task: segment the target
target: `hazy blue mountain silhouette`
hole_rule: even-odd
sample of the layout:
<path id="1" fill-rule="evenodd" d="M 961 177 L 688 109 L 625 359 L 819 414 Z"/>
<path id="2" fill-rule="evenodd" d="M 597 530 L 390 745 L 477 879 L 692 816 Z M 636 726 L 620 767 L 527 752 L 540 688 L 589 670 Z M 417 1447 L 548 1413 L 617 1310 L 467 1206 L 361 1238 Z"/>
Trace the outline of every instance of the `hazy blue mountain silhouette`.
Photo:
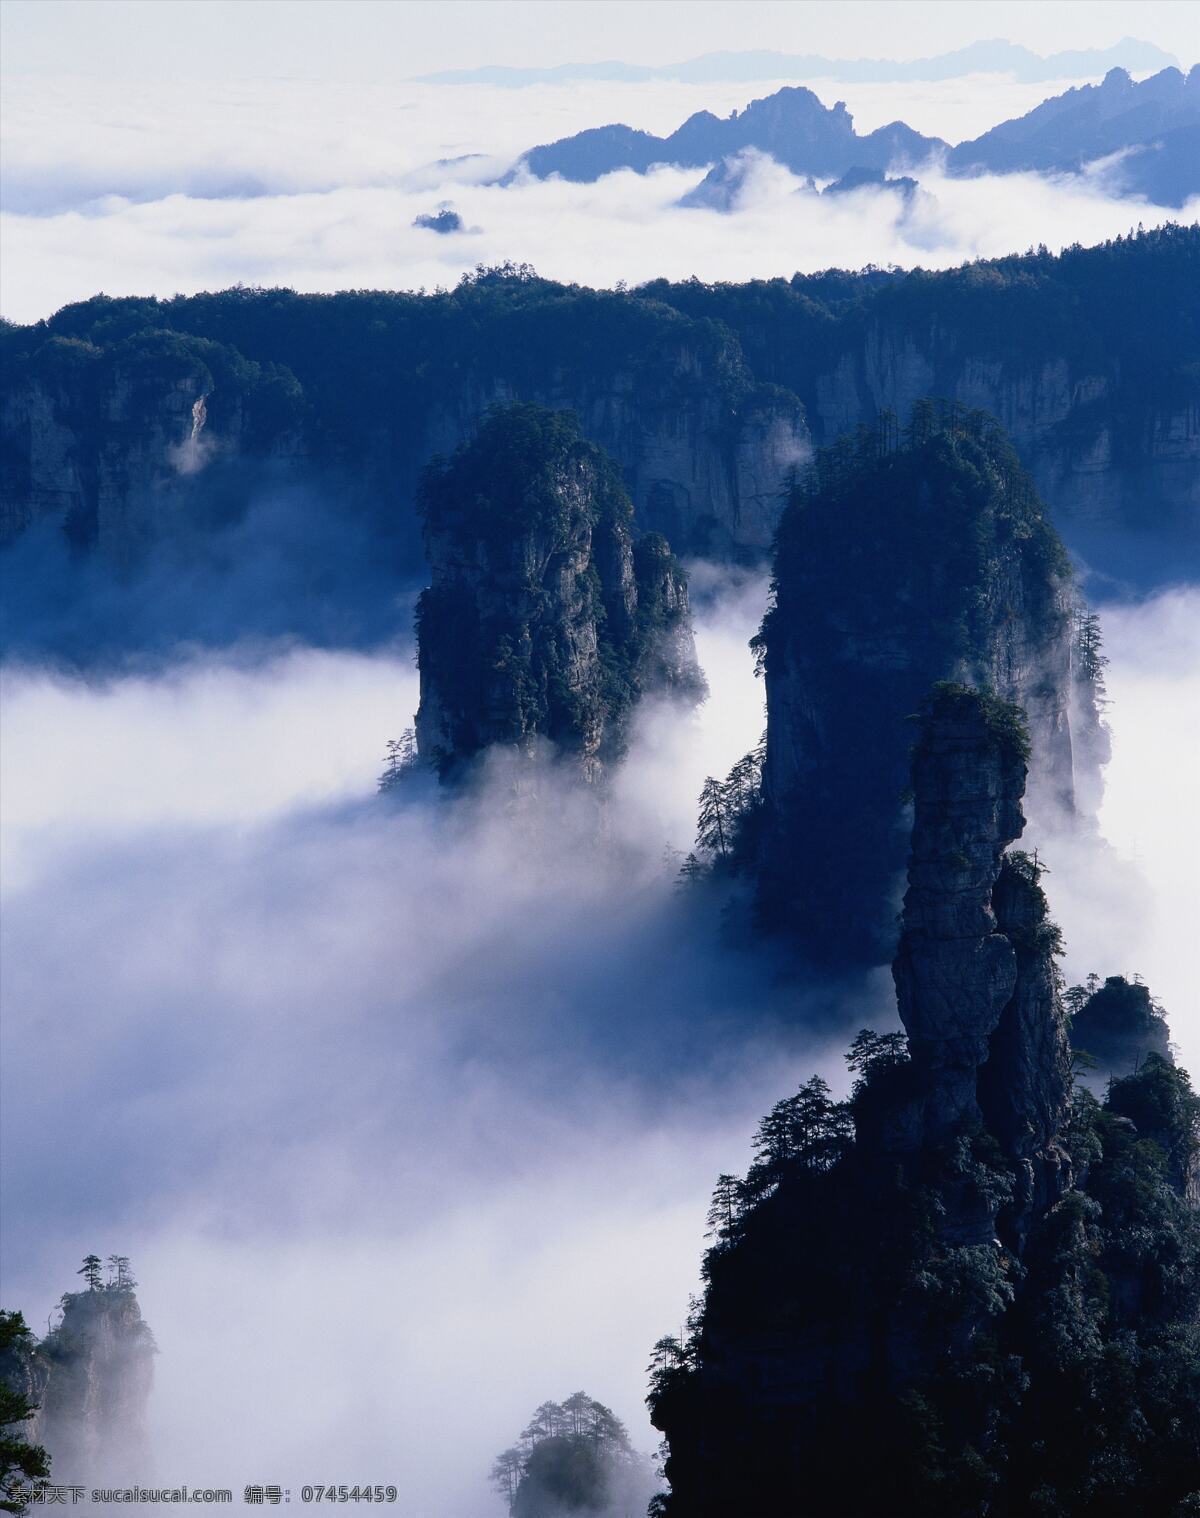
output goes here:
<path id="1" fill-rule="evenodd" d="M 999 39 L 977 42 L 947 53 L 916 60 L 860 59 L 848 60 L 764 50 L 708 53 L 682 63 L 654 67 L 609 61 L 536 68 L 501 66 L 448 70 L 421 76 L 417 82 L 453 84 L 477 83 L 519 87 L 536 84 L 588 80 L 640 83 L 664 79 L 698 83 L 830 78 L 856 82 L 932 81 L 961 77 L 973 73 L 1007 73 L 1024 82 L 1095 77 L 1114 65 L 1140 72 L 1176 64 L 1176 58 L 1153 44 L 1127 37 L 1108 48 L 1063 51 L 1043 57 L 1022 46 Z"/>
<path id="2" fill-rule="evenodd" d="M 630 168 L 643 173 L 656 162 L 698 167 L 751 148 L 767 153 L 794 173 L 838 177 L 854 167 L 884 169 L 896 161 L 917 162 L 948 146 L 941 139 L 924 136 L 898 121 L 862 136 L 854 132 L 853 119 L 841 101 L 828 109 L 810 89 L 788 86 L 722 119 L 705 110 L 696 113 L 666 138 L 617 124 L 591 129 L 529 151 L 522 161 L 536 177 L 560 176 L 577 182 L 590 182 L 615 169 Z"/>
<path id="3" fill-rule="evenodd" d="M 590 129 L 528 151 L 507 179 L 524 169 L 541 179 L 555 174 L 575 182 L 591 182 L 620 168 L 644 173 L 656 164 L 717 168 L 681 203 L 731 206 L 746 170 L 722 168 L 724 161 L 752 150 L 768 155 L 797 175 L 841 179 L 849 173 L 875 175 L 897 166 L 915 166 L 943 153 L 949 171 L 956 176 L 1024 171 L 1075 173 L 1094 161 L 1123 154 L 1107 171 L 1108 185 L 1118 193 L 1143 196 L 1157 204 L 1179 206 L 1200 190 L 1200 159 L 1196 130 L 1200 125 L 1200 64 L 1186 75 L 1172 66 L 1138 83 L 1123 69 L 1111 69 L 1101 83 L 1071 89 L 955 148 L 897 121 L 860 136 L 843 101 L 827 107 L 806 87 L 787 86 L 722 119 L 707 111 L 697 112 L 666 138 L 618 123 Z"/>
<path id="4" fill-rule="evenodd" d="M 1193 124 L 1176 128 L 1133 150 L 1115 166 L 1112 177 L 1125 194 L 1140 196 L 1154 204 L 1179 208 L 1191 196 L 1200 193 L 1200 125 Z"/>
<path id="5" fill-rule="evenodd" d="M 949 167 L 959 173 L 1071 169 L 1098 158 L 1156 140 L 1167 132 L 1200 125 L 1200 64 L 1186 76 L 1177 68 L 1168 68 L 1138 83 L 1124 69 L 1112 68 L 1100 84 L 1077 87 L 1045 101 L 1024 116 L 1004 122 L 978 138 L 958 145 L 949 155 Z M 1200 158 L 1192 162 L 1192 185 L 1200 190 Z"/>

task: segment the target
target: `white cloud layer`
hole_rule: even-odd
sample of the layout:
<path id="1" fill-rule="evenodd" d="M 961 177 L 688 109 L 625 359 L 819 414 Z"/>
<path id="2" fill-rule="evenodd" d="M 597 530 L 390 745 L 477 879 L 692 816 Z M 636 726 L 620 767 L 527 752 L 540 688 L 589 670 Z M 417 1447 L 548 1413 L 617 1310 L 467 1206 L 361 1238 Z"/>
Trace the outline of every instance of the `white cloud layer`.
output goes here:
<path id="1" fill-rule="evenodd" d="M 697 718 L 645 711 L 601 854 L 593 852 L 591 815 L 554 796 L 536 844 L 494 787 L 483 806 L 417 802 L 382 815 L 369 800 L 383 740 L 409 722 L 417 691 L 408 658 L 288 651 L 253 661 L 195 661 L 94 686 L 26 672 L 11 677 L 5 699 L 5 954 L 6 1292 L 39 1323 L 85 1250 L 132 1254 L 160 1346 L 152 1432 L 161 1477 L 198 1484 L 395 1481 L 415 1518 L 475 1518 L 490 1512 L 485 1469 L 539 1401 L 583 1387 L 618 1409 L 648 1450 L 641 1369 L 653 1338 L 678 1325 L 696 1277 L 707 1192 L 719 1170 L 744 1167 L 756 1116 L 814 1068 L 839 1081 L 841 1036 L 802 1030 L 832 1000 L 856 1024 L 892 1015 L 886 970 L 852 994 L 783 982 L 770 952 L 720 948 L 716 918 L 686 914 L 661 858 L 664 845 L 687 846 L 702 776 L 721 772 L 758 737 L 762 700 L 745 644 L 764 603 L 760 578 L 724 587 L 697 574 L 701 653 L 714 693 Z M 1200 705 L 1199 599 L 1192 591 L 1106 614 L 1116 748 L 1104 816 L 1114 858 L 1045 840 L 1052 906 L 1068 932 L 1070 974 L 1140 971 L 1167 1003 L 1185 1057 L 1200 1065 L 1187 899 L 1197 846 L 1196 797 L 1186 779 Z"/>
<path id="2" fill-rule="evenodd" d="M 1164 1005 L 1182 1061 L 1200 1086 L 1200 1004 L 1195 945 L 1195 885 L 1200 849 L 1200 795 L 1194 779 L 1200 747 L 1200 590 L 1193 587 L 1169 591 L 1146 603 L 1102 607 L 1102 626 L 1111 663 L 1106 673 L 1114 741 L 1099 821 L 1104 844 L 1097 846 L 1031 831 L 1031 843 L 1038 842 L 1052 872 L 1045 882 L 1053 913 L 1064 930 L 1067 949 L 1064 969 L 1071 983 L 1082 982 L 1088 973 L 1141 975 Z"/>
<path id="3" fill-rule="evenodd" d="M 476 263 L 529 262 L 547 276 L 601 285 L 661 276 L 741 279 L 868 263 L 940 267 L 1041 243 L 1091 242 L 1173 214 L 1106 195 L 1101 184 L 1069 184 L 1026 174 L 961 182 L 925 175 L 927 194 L 908 212 L 896 198 L 867 191 L 829 201 L 796 194 L 797 182 L 780 169 L 755 173 L 737 215 L 678 210 L 674 203 L 702 177 L 697 170 L 612 175 L 595 185 L 534 182 L 503 189 L 486 183 L 527 147 L 588 126 L 619 119 L 663 132 L 700 107 L 723 113 L 749 99 L 746 86 L 622 85 L 550 86 L 521 90 L 405 86 L 393 89 L 267 80 L 180 90 L 152 81 L 122 91 L 90 81 L 29 78 L 7 87 L 1 310 L 9 319 L 29 321 L 92 293 L 169 295 L 242 283 L 287 285 L 307 291 L 349 288 L 416 288 L 450 284 Z M 958 141 L 1032 105 L 1053 89 L 988 78 L 936 85 L 816 87 L 825 101 L 844 93 L 863 131 L 901 116 L 920 129 Z M 413 219 L 450 201 L 468 229 L 450 237 L 412 226 Z"/>
<path id="4" fill-rule="evenodd" d="M 507 809 L 503 775 L 477 801 L 450 805 L 420 797 L 392 812 L 371 801 L 384 739 L 410 721 L 417 691 L 408 659 L 294 651 L 243 662 L 189 660 L 156 676 L 117 677 L 97 686 L 19 672 L 5 691 L 5 1027 L 6 1292 L 38 1325 L 86 1250 L 132 1254 L 160 1349 L 152 1431 L 160 1476 L 196 1484 L 394 1481 L 406 1495 L 406 1513 L 471 1518 L 491 1511 L 486 1467 L 540 1401 L 582 1387 L 614 1406 L 649 1450 L 641 1371 L 652 1340 L 678 1324 L 696 1279 L 706 1198 L 717 1171 L 744 1164 L 755 1117 L 826 1053 L 787 1024 L 799 994 L 777 983 L 772 955 L 720 951 L 716 910 L 690 922 L 662 851 L 690 843 L 698 785 L 754 743 L 763 719 L 746 640 L 762 611 L 764 582 L 749 578 L 707 611 L 701 650 L 715 694 L 698 718 L 647 709 L 598 853 L 592 809 L 550 789 L 537 837 Z"/>
<path id="5" fill-rule="evenodd" d="M 718 923 L 687 919 L 661 855 L 689 844 L 699 782 L 727 767 L 758 738 L 762 705 L 744 644 L 762 609 L 763 583 L 749 579 L 704 611 L 700 651 L 714 694 L 696 722 L 648 709 L 616 795 L 606 852 L 592 853 L 588 819 L 560 797 L 535 847 L 502 806 L 412 804 L 385 816 L 369 801 L 384 742 L 410 722 L 416 695 L 410 658 L 289 650 L 244 661 L 182 658 L 164 671 L 91 685 L 13 670 L 4 689 L 6 1156 L 6 1289 L 38 1326 L 85 1250 L 132 1254 L 161 1349 L 153 1429 L 162 1477 L 199 1484 L 395 1481 L 412 1517 L 474 1518 L 487 1511 L 486 1467 L 538 1401 L 583 1387 L 618 1409 L 648 1448 L 641 1369 L 653 1338 L 677 1325 L 696 1280 L 704 1205 L 717 1171 L 744 1166 L 755 1117 L 817 1064 L 833 1079 L 838 1055 L 796 1025 L 837 993 L 784 985 L 769 951 L 718 951 Z M 698 171 L 614 175 L 596 186 L 527 183 L 505 191 L 480 182 L 523 147 L 609 119 L 668 131 L 693 109 L 743 105 L 745 87 L 653 86 L 484 91 L 261 83 L 195 89 L 26 79 L 7 85 L 3 313 L 27 321 L 93 292 L 169 294 L 244 282 L 315 289 L 446 285 L 476 262 L 531 261 L 543 274 L 601 284 L 665 275 L 736 279 L 868 262 L 940 266 L 1041 242 L 1093 241 L 1163 214 L 1032 176 L 949 182 L 933 174 L 913 209 L 873 192 L 819 200 L 771 165 L 752 173 L 737 215 L 674 208 Z M 1104 817 L 1114 868 L 1071 868 L 1049 839 L 1051 901 L 1067 932 L 1071 975 L 1140 971 L 1166 1002 L 1186 1058 L 1200 1068 L 1189 924 L 1183 919 L 1198 845 L 1195 787 L 1185 775 L 1197 738 L 1200 603 L 1193 591 L 1106 615 L 1116 747 Z M 994 80 L 930 87 L 844 87 L 863 131 L 894 117 L 955 140 L 1037 103 L 1043 90 Z M 410 223 L 445 199 L 478 231 L 443 239 Z M 887 974 L 861 988 L 861 1021 L 890 1015 Z M 482 151 L 489 160 L 430 170 L 431 160 Z"/>

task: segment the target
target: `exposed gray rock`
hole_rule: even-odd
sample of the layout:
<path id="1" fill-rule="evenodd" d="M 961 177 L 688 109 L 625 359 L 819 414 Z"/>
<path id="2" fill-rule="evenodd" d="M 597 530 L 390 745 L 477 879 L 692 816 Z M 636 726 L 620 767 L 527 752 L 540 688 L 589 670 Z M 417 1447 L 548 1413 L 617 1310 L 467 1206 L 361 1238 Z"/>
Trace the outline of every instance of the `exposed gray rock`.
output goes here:
<path id="1" fill-rule="evenodd" d="M 977 1073 L 988 1057 L 991 1038 L 1017 986 L 1017 958 L 1011 941 L 1001 933 L 991 904 L 1003 850 L 1025 827 L 1020 804 L 1026 773 L 1025 755 L 986 701 L 964 688 L 946 687 L 932 700 L 913 759 L 914 822 L 900 945 L 893 968 L 900 1016 L 909 1037 L 914 1069 L 922 1082 L 924 1107 L 923 1142 L 940 1142 L 962 1125 L 980 1121 Z"/>
<path id="2" fill-rule="evenodd" d="M 623 750 L 629 713 L 640 694 L 651 691 L 694 701 L 704 690 L 692 636 L 685 579 L 664 538 L 651 534 L 634 543 L 630 504 L 613 461 L 582 437 L 572 417 L 524 404 L 492 412 L 475 440 L 427 477 L 422 495 L 432 583 L 417 608 L 421 700 L 416 722 L 417 752 L 445 778 L 457 777 L 478 755 L 498 744 L 531 758 L 547 745 L 576 764 L 586 780 L 597 781 Z"/>
<path id="3" fill-rule="evenodd" d="M 1076 771 L 1091 779 L 1098 755 L 1075 755 L 1070 710 L 1091 700 L 1074 672 L 1074 628 L 1068 560 L 1011 449 L 989 424 L 947 412 L 947 429 L 911 443 L 874 452 L 870 434 L 859 448 L 821 458 L 813 488 L 799 492 L 781 522 L 775 565 L 775 602 L 762 628 L 768 719 L 763 785 L 767 819 L 758 847 L 759 902 L 764 920 L 811 956 L 862 963 L 892 957 L 895 899 L 906 850 L 900 801 L 909 769 L 903 723 L 935 681 L 950 680 L 990 689 L 1025 709 L 1034 756 L 1030 800 L 1039 817 L 1074 820 Z"/>

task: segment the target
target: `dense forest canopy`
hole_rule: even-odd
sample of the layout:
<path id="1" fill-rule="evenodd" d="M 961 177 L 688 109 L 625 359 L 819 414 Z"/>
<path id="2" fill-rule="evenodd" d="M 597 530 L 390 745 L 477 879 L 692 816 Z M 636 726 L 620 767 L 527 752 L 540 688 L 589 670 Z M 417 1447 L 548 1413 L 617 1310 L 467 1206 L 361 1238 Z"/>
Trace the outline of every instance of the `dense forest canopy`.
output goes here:
<path id="1" fill-rule="evenodd" d="M 897 321 L 920 332 L 934 324 L 945 339 L 1004 360 L 1067 358 L 1117 370 L 1131 398 L 1172 396 L 1200 382 L 1199 227 L 1170 226 L 1056 254 L 1041 249 L 944 271 L 840 270 L 739 284 L 653 281 L 634 290 L 601 291 L 542 279 L 530 267 L 510 265 L 465 276 L 455 289 L 421 292 L 355 291 L 324 295 L 245 288 L 166 300 L 96 296 L 27 327 L 4 324 L 4 351 L 12 379 L 30 362 L 43 372 L 132 359 L 206 363 L 223 385 L 255 395 L 266 425 L 285 426 L 300 395 L 330 436 L 352 434 L 383 416 L 399 424 L 431 387 L 473 366 L 499 364 L 516 379 L 541 380 L 545 353 L 557 350 L 566 365 L 604 370 L 636 353 L 642 365 L 661 364 L 664 346 L 699 342 L 716 352 L 728 386 L 745 390 L 753 376 L 806 394 L 812 380 L 875 319 Z"/>

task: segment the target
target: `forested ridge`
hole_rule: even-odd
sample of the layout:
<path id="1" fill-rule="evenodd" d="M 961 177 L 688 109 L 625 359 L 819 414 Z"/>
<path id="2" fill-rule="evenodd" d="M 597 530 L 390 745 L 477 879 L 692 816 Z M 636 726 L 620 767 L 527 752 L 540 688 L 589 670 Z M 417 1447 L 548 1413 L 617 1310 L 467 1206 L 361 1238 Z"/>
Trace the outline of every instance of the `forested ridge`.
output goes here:
<path id="1" fill-rule="evenodd" d="M 14 378 L 31 361 L 46 372 L 97 362 L 103 354 L 151 366 L 171 354 L 210 364 L 215 382 L 251 394 L 271 378 L 280 388 L 276 425 L 295 418 L 286 396 L 318 417 L 331 434 L 381 415 L 403 419 L 403 403 L 469 366 L 500 363 L 515 380 L 540 380 L 547 353 L 564 363 L 602 370 L 637 353 L 640 364 L 655 365 L 664 343 L 683 340 L 712 347 L 733 390 L 757 380 L 786 386 L 799 394 L 873 320 L 942 334 L 976 350 L 1014 361 L 1061 356 L 1123 369 L 1130 384 L 1151 382 L 1155 396 L 1200 383 L 1200 227 L 1171 225 L 1053 254 L 1044 248 L 943 271 L 866 268 L 738 283 L 654 280 L 634 289 L 594 290 L 544 279 L 524 265 L 477 271 L 449 291 L 355 291 L 313 296 L 284 289 L 242 288 L 166 300 L 97 296 L 29 326 L 3 325 L 5 360 Z M 278 367 L 257 374 L 203 343 L 215 343 L 254 364 Z"/>

